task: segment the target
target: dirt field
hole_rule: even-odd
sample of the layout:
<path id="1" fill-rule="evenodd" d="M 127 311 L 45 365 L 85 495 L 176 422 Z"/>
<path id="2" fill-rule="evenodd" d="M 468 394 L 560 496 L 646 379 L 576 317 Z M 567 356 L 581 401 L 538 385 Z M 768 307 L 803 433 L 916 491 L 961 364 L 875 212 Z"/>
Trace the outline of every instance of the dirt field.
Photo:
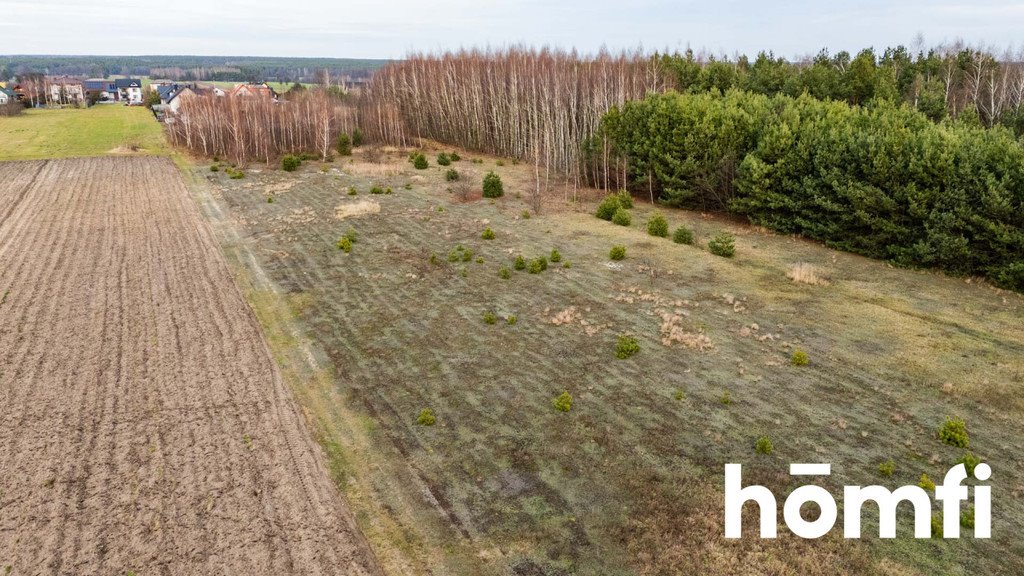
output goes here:
<path id="1" fill-rule="evenodd" d="M 174 165 L 167 158 L 106 158 L 0 163 L 0 464 L 0 571 L 9 574 L 377 574 L 369 555 L 271 358 L 256 321 L 237 290 L 212 237 L 189 196 Z"/>
<path id="2" fill-rule="evenodd" d="M 384 165 L 343 159 L 324 167 L 315 162 L 292 174 L 256 166 L 240 181 L 197 167 L 193 190 L 211 221 L 244 293 L 263 324 L 277 359 L 331 457 L 332 475 L 345 489 L 361 527 L 390 574 L 568 574 L 1019 574 L 1024 568 L 1024 547 L 1016 536 L 1024 527 L 1024 419 L 1024 298 L 976 282 L 903 269 L 696 213 L 667 211 L 671 227 L 686 223 L 696 234 L 696 246 L 681 246 L 643 232 L 652 207 L 638 205 L 629 228 L 595 220 L 593 201 L 549 203 L 543 213 L 524 220 L 532 170 L 524 165 L 459 162 L 455 167 L 477 187 L 487 169 L 501 173 L 508 193 L 501 200 L 460 202 L 437 167 L 416 172 L 399 150 Z M 910 515 L 901 513 L 899 539 L 881 542 L 869 512 L 863 542 L 801 541 L 784 535 L 778 541 L 722 540 L 722 464 L 745 462 L 745 482 L 767 483 L 781 499 L 794 487 L 787 473 L 789 462 L 831 462 L 833 494 L 845 484 L 916 485 L 924 472 L 937 481 L 965 453 L 936 440 L 939 424 L 955 414 L 967 419 L 971 451 L 994 466 L 994 539 L 916 540 L 909 537 Z M 539 275 L 515 270 L 506 281 L 498 275 L 517 256 L 545 256 L 557 247 L 564 259 Z M 737 256 L 728 260 L 708 253 L 707 240 L 722 229 L 737 233 Z M 828 285 L 798 284 L 786 276 L 796 263 L 810 263 Z M 619 334 L 635 335 L 641 352 L 623 361 L 614 355 Z M 570 413 L 556 411 L 551 400 L 567 389 L 574 399 Z M 358 234 L 350 254 L 336 248 L 337 240 L 351 228 Z M 770 456 L 754 452 L 755 439 L 769 435 L 776 451 Z M 627 259 L 617 263 L 607 259 L 612 244 L 627 246 Z M 809 353 L 809 366 L 792 366 L 789 359 L 797 347 Z M 416 424 L 424 407 L 437 415 L 434 427 Z M 893 476 L 881 476 L 878 466 L 892 458 Z M 392 194 L 368 194 L 373 185 L 392 188 Z M 494 241 L 480 238 L 487 226 L 496 233 Z"/>

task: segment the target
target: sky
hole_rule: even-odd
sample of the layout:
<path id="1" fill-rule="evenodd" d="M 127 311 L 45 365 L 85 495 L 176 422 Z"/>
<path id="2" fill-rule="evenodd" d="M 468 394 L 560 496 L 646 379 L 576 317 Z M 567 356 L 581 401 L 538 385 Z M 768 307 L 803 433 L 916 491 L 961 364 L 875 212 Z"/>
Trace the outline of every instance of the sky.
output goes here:
<path id="1" fill-rule="evenodd" d="M 37 54 L 299 56 L 316 57 L 399 58 L 410 52 L 517 43 L 596 51 L 603 46 L 613 50 L 642 47 L 647 50 L 702 48 L 712 53 L 730 55 L 770 50 L 786 58 L 813 54 L 824 48 L 854 52 L 868 45 L 879 49 L 900 43 L 912 48 L 920 37 L 928 47 L 957 39 L 992 47 L 1024 46 L 1024 2 L 885 1 L 813 2 L 808 0 L 702 1 L 527 0 L 515 2 L 488 2 L 481 0 L 185 0 L 146 2 L 139 0 L 0 0 L 0 53 Z"/>

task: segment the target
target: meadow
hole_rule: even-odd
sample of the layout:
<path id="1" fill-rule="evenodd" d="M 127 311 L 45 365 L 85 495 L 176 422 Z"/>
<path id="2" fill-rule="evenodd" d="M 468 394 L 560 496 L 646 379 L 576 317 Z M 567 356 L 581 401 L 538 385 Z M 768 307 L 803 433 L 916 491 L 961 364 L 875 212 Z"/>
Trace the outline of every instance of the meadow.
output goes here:
<path id="1" fill-rule="evenodd" d="M 85 109 L 30 109 L 15 117 L 0 118 L 0 160 L 26 160 L 125 154 L 162 155 L 170 152 L 160 125 L 149 110 L 143 107 L 128 107 L 116 104 L 104 104 Z"/>
<path id="2" fill-rule="evenodd" d="M 549 192 L 539 214 L 531 209 L 532 167 L 486 157 L 454 163 L 461 180 L 451 184 L 429 150 L 430 168 L 416 171 L 400 149 L 380 158 L 361 152 L 328 164 L 308 163 L 294 173 L 254 166 L 236 180 L 201 165 L 191 171 L 191 189 L 209 220 L 331 467 L 331 473 L 387 572 L 417 574 L 925 574 L 1018 573 L 1024 569 L 1024 546 L 1014 537 L 1024 526 L 1021 385 L 1024 381 L 1024 298 L 981 281 L 899 268 L 715 215 L 661 208 L 671 231 L 682 225 L 694 234 L 692 246 L 645 233 L 655 208 L 637 201 L 627 227 L 594 218 L 601 192 L 557 187 Z M 787 473 L 789 462 L 832 462 L 833 475 L 826 486 L 918 484 L 924 474 L 937 481 L 968 453 L 993 465 L 995 492 L 993 540 L 911 539 L 909 514 L 901 510 L 898 539 L 802 541 L 782 532 L 776 541 L 748 537 L 734 542 L 722 538 L 722 473 L 725 462 L 745 463 L 744 481 L 761 483 L 784 495 L 794 485 Z M 947 417 L 963 417 L 970 435 L 969 450 L 943 444 L 936 434 Z M 492 169 L 503 178 L 506 195 L 495 200 L 480 199 L 480 181 Z M 735 257 L 711 254 L 707 242 L 725 230 L 735 235 Z M 625 259 L 610 260 L 612 246 L 625 247 Z M 771 440 L 772 450 L 757 450 L 761 437 Z M 878 528 L 867 512 L 865 532 Z M 547 269 L 529 268 L 542 255 Z"/>

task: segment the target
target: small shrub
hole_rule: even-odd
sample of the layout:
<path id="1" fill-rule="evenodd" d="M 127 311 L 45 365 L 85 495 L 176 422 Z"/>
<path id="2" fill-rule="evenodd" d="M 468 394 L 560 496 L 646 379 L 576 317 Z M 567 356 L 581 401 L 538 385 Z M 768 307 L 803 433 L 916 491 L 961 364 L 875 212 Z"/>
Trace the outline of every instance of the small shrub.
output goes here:
<path id="1" fill-rule="evenodd" d="M 363 142 L 363 133 L 360 128 L 357 127 L 353 129 L 351 140 L 352 147 L 360 147 Z"/>
<path id="2" fill-rule="evenodd" d="M 724 405 L 730 405 L 734 402 L 730 390 L 725 390 L 720 398 L 720 403 Z"/>
<path id="3" fill-rule="evenodd" d="M 496 165 L 499 167 L 504 167 L 506 164 L 504 160 L 499 159 L 499 160 L 496 161 Z"/>
<path id="4" fill-rule="evenodd" d="M 511 271 L 509 268 L 502 266 L 499 270 L 498 274 L 500 278 L 506 280 L 511 278 Z"/>
<path id="5" fill-rule="evenodd" d="M 617 195 L 609 195 L 604 198 L 597 208 L 596 213 L 596 217 L 603 220 L 611 221 L 616 212 L 621 206 Z"/>
<path id="6" fill-rule="evenodd" d="M 552 263 L 556 263 L 561 262 L 562 258 L 561 254 L 560 253 L 557 249 L 553 249 L 551 252 L 550 256 L 550 260 Z"/>
<path id="7" fill-rule="evenodd" d="M 210 171 L 213 172 L 218 172 L 219 170 L 219 166 L 215 164 L 210 166 Z"/>
<path id="8" fill-rule="evenodd" d="M 669 234 L 669 228 L 668 223 L 664 216 L 659 213 L 655 213 L 649 220 L 647 224 L 647 231 L 649 235 L 663 238 L 667 238 Z"/>
<path id="9" fill-rule="evenodd" d="M 272 196 L 268 196 L 266 201 L 269 205 L 270 204 L 274 203 L 274 197 Z"/>
<path id="10" fill-rule="evenodd" d="M 626 189 L 621 189 L 616 196 L 619 202 L 620 206 L 626 209 L 632 209 L 634 206 L 633 199 L 630 193 Z"/>
<path id="11" fill-rule="evenodd" d="M 474 164 L 481 164 L 483 163 L 483 159 L 479 158 L 474 158 L 470 161 Z"/>
<path id="12" fill-rule="evenodd" d="M 406 190 L 412 190 L 413 186 L 412 183 L 407 183 L 402 187 Z"/>
<path id="13" fill-rule="evenodd" d="M 530 219 L 531 217 L 530 213 L 527 209 L 527 211 L 523 211 L 522 215 L 521 213 L 521 218 L 524 219 Z"/>
<path id="14" fill-rule="evenodd" d="M 451 166 L 451 160 L 450 156 L 446 153 L 441 152 L 437 156 L 437 164 L 441 166 Z"/>
<path id="15" fill-rule="evenodd" d="M 340 156 L 348 156 L 352 155 L 352 142 L 351 138 L 348 134 L 342 133 L 338 135 L 335 143 L 336 147 L 336 150 Z"/>
<path id="16" fill-rule="evenodd" d="M 513 266 L 515 270 L 520 271 L 524 270 L 528 267 L 525 259 L 522 255 L 518 255 L 514 261 Z"/>
<path id="17" fill-rule="evenodd" d="M 459 154 L 453 151 L 454 152 L 449 153 L 449 157 L 452 162 L 457 162 L 461 160 L 461 158 Z"/>
<path id="18" fill-rule="evenodd" d="M 354 228 L 349 228 L 345 233 L 343 237 L 348 239 L 351 243 L 355 244 L 359 236 Z"/>
<path id="19" fill-rule="evenodd" d="M 497 198 L 503 196 L 504 194 L 503 184 L 501 178 L 495 172 L 490 172 L 483 178 L 483 197 L 488 198 Z"/>
<path id="20" fill-rule="evenodd" d="M 624 208 L 620 207 L 615 212 L 612 218 L 612 223 L 621 226 L 630 226 L 631 222 L 631 216 L 628 210 Z"/>
<path id="21" fill-rule="evenodd" d="M 242 179 L 245 177 L 245 173 L 241 169 L 229 168 L 225 171 L 230 179 Z"/>
<path id="22" fill-rule="evenodd" d="M 943 526 L 943 522 L 941 514 L 937 514 L 932 516 L 931 521 L 931 538 L 942 538 L 944 529 Z"/>
<path id="23" fill-rule="evenodd" d="M 378 186 L 374 185 L 376 186 L 371 187 L 370 193 L 373 194 L 377 195 L 384 194 L 384 191 L 382 187 Z"/>
<path id="24" fill-rule="evenodd" d="M 434 265 L 438 265 L 439 263 L 439 259 L 436 253 L 432 253 L 429 260 L 430 264 Z"/>
<path id="25" fill-rule="evenodd" d="M 482 256 L 478 256 L 476 259 L 476 263 L 479 264 L 483 264 L 485 261 L 483 257 Z"/>
<path id="26" fill-rule="evenodd" d="M 448 255 L 448 262 L 456 262 L 460 260 L 461 256 L 461 251 L 457 249 L 452 249 Z"/>
<path id="27" fill-rule="evenodd" d="M 676 389 L 674 394 L 673 396 L 675 400 L 679 401 L 683 401 L 686 397 L 685 392 L 681 389 Z"/>
<path id="28" fill-rule="evenodd" d="M 354 186 L 350 186 L 348 190 L 348 195 L 353 196 L 357 195 L 358 193 L 355 187 Z"/>
<path id="29" fill-rule="evenodd" d="M 389 187 L 385 189 L 384 194 L 392 194 L 392 188 Z"/>
<path id="30" fill-rule="evenodd" d="M 755 444 L 755 448 L 756 452 L 760 454 L 769 455 L 773 453 L 774 449 L 773 445 L 770 439 L 766 436 L 761 436 L 756 440 Z"/>
<path id="31" fill-rule="evenodd" d="M 982 461 L 971 452 L 967 452 L 954 464 L 964 464 L 966 471 L 969 476 L 973 476 L 976 466 Z"/>
<path id="32" fill-rule="evenodd" d="M 626 359 L 631 357 L 641 350 L 637 341 L 634 337 L 626 335 L 619 335 L 616 347 L 616 357 L 619 359 Z"/>
<path id="33" fill-rule="evenodd" d="M 423 408 L 419 414 L 416 421 L 418 425 L 425 426 L 432 426 L 436 423 L 436 418 L 432 409 L 428 408 Z"/>
<path id="34" fill-rule="evenodd" d="M 514 315 L 509 315 L 506 319 L 507 324 L 510 325 L 515 325 L 517 322 L 517 317 Z"/>
<path id="35" fill-rule="evenodd" d="M 343 237 L 338 240 L 337 245 L 338 249 L 342 250 L 347 253 L 351 252 L 353 244 L 351 240 L 347 237 Z"/>
<path id="36" fill-rule="evenodd" d="M 462 252 L 462 261 L 465 262 L 469 262 L 473 259 L 474 253 L 472 250 L 468 249 L 464 249 Z"/>
<path id="37" fill-rule="evenodd" d="M 975 509 L 972 507 L 970 507 L 961 512 L 960 519 L 960 523 L 962 527 L 970 529 L 974 529 L 975 525 Z"/>
<path id="38" fill-rule="evenodd" d="M 445 175 L 446 181 L 453 182 L 459 180 L 459 173 L 456 169 L 452 168 L 447 170 Z"/>
<path id="39" fill-rule="evenodd" d="M 541 268 L 542 271 L 546 271 L 548 268 L 548 261 L 546 257 L 542 256 L 541 256 L 536 259 L 536 260 L 539 264 Z"/>
<path id="40" fill-rule="evenodd" d="M 918 484 L 919 487 L 929 492 L 934 492 L 936 486 L 934 482 L 930 479 L 926 473 L 922 473 L 921 477 Z"/>
<path id="41" fill-rule="evenodd" d="M 878 469 L 880 474 L 886 477 L 891 477 L 895 473 L 896 467 L 895 462 L 891 459 L 886 461 L 879 464 Z"/>
<path id="42" fill-rule="evenodd" d="M 572 266 L 571 262 L 567 261 L 563 263 L 563 268 L 568 269 L 572 268 Z"/>
<path id="43" fill-rule="evenodd" d="M 732 258 L 735 254 L 735 240 L 732 234 L 726 232 L 722 232 L 715 236 L 708 244 L 710 252 L 716 255 L 728 258 Z"/>
<path id="44" fill-rule="evenodd" d="M 495 240 L 495 234 L 493 230 L 488 227 L 481 233 L 481 238 L 485 240 Z"/>
<path id="45" fill-rule="evenodd" d="M 545 268 L 540 259 L 534 259 L 529 262 L 527 269 L 529 274 L 539 274 L 543 272 Z"/>
<path id="46" fill-rule="evenodd" d="M 693 232 L 684 226 L 680 226 L 675 231 L 672 238 L 675 243 L 679 244 L 692 245 L 693 243 Z"/>
<path id="47" fill-rule="evenodd" d="M 626 250 L 625 246 L 617 245 L 612 247 L 609 253 L 610 259 L 614 261 L 620 261 L 626 258 Z"/>
<path id="48" fill-rule="evenodd" d="M 953 418 L 947 417 L 945 422 L 938 431 L 938 438 L 945 444 L 960 448 L 968 448 L 969 444 L 969 440 L 965 422 L 962 418 L 957 417 Z"/>
<path id="49" fill-rule="evenodd" d="M 418 170 L 422 170 L 428 168 L 429 164 L 425 156 L 421 153 L 415 155 L 412 161 L 414 168 Z"/>
<path id="50" fill-rule="evenodd" d="M 570 412 L 572 405 L 572 397 L 567 390 L 552 400 L 552 403 L 555 409 L 561 412 Z"/>
<path id="51" fill-rule="evenodd" d="M 805 366 L 811 362 L 807 353 L 801 349 L 796 349 L 793 353 L 791 359 L 791 364 L 794 366 Z"/>
<path id="52" fill-rule="evenodd" d="M 496 323 L 497 319 L 496 315 L 492 311 L 488 311 L 484 313 L 483 318 L 484 323 L 489 325 L 493 325 Z"/>
<path id="53" fill-rule="evenodd" d="M 301 165 L 301 159 L 294 155 L 285 155 L 282 159 L 282 168 L 284 171 L 291 172 L 297 170 Z"/>

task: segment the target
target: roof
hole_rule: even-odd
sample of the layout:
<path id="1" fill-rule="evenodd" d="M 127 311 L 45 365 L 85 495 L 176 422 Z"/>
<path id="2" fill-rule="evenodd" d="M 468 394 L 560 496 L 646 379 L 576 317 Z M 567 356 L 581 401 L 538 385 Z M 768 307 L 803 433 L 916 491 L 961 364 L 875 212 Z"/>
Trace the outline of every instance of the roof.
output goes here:
<path id="1" fill-rule="evenodd" d="M 111 81 L 103 79 L 90 79 L 83 81 L 82 85 L 87 90 L 98 90 L 105 91 L 113 89 L 114 85 Z"/>
<path id="2" fill-rule="evenodd" d="M 2 87 L 0 87 L 0 91 L 10 97 L 14 97 L 16 96 L 15 92 L 6 88 Z"/>
<path id="3" fill-rule="evenodd" d="M 142 83 L 139 79 L 125 78 L 114 79 L 114 84 L 116 88 L 120 89 L 136 87 L 140 88 L 142 87 Z"/>
<path id="4" fill-rule="evenodd" d="M 183 86 L 178 86 L 177 89 L 172 91 L 166 98 L 166 102 L 169 103 L 181 95 L 188 92 L 195 92 L 188 84 Z"/>

